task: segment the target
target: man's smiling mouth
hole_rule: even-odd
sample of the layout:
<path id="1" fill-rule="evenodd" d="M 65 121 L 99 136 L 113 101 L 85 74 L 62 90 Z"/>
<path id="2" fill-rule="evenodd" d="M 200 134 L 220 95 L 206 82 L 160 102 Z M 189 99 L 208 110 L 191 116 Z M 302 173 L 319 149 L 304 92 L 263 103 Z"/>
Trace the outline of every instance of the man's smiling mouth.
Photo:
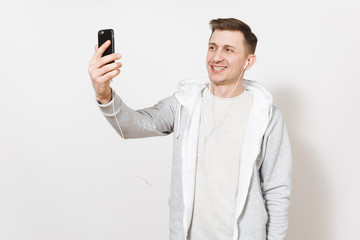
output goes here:
<path id="1" fill-rule="evenodd" d="M 221 71 L 226 69 L 228 67 L 224 66 L 217 66 L 211 65 L 211 68 L 215 71 Z"/>

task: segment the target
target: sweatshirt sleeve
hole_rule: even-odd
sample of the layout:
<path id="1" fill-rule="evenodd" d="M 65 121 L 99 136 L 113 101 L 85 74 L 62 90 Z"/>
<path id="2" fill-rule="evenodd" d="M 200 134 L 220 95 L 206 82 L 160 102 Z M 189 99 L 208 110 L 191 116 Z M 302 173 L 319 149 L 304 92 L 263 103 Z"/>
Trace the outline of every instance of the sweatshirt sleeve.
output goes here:
<path id="1" fill-rule="evenodd" d="M 132 138 L 142 138 L 156 136 L 164 136 L 173 132 L 173 128 L 175 116 L 175 109 L 177 101 L 174 95 L 166 98 L 160 101 L 152 107 L 136 110 L 134 110 L 127 106 L 112 88 L 112 100 L 106 104 L 100 104 L 96 101 L 101 111 L 107 120 L 118 133 L 122 137 L 125 139 Z"/>
<path id="2" fill-rule="evenodd" d="M 262 190 L 265 201 L 266 209 L 268 213 L 267 232 L 267 240 L 285 240 L 288 226 L 288 208 L 290 204 L 291 183 L 292 169 L 292 158 L 289 138 L 283 118 L 280 112 L 274 106 L 273 115 L 264 137 L 263 154 L 264 152 L 263 161 L 261 167 Z"/>

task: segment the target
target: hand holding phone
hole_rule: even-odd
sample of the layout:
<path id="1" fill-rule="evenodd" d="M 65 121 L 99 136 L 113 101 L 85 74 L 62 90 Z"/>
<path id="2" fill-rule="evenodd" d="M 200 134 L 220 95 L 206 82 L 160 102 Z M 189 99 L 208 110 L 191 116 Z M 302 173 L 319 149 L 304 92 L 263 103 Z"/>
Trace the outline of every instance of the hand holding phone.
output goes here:
<path id="1" fill-rule="evenodd" d="M 108 103 L 111 99 L 111 95 L 110 80 L 117 76 L 120 72 L 122 65 L 120 62 L 114 62 L 122 57 L 120 56 L 122 55 L 114 53 L 114 33 L 112 29 L 108 29 L 98 31 L 98 46 L 95 46 L 95 53 L 89 63 L 89 67 L 88 71 L 91 78 L 94 90 L 96 94 L 96 98 L 99 102 L 103 104 Z"/>

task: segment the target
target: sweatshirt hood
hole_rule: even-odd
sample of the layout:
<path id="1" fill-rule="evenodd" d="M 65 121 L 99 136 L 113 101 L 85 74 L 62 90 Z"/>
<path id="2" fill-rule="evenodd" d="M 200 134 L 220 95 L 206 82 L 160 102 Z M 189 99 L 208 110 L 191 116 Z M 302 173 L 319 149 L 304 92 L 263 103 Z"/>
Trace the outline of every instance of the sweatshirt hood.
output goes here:
<path id="1" fill-rule="evenodd" d="M 199 97 L 201 96 L 201 91 L 210 84 L 210 80 L 208 79 L 187 79 L 179 82 L 177 86 L 178 90 L 175 94 L 175 96 L 178 100 L 183 106 L 188 106 L 191 102 L 195 100 Z"/>
<path id="2" fill-rule="evenodd" d="M 201 92 L 205 87 L 209 86 L 211 82 L 208 78 L 204 79 L 187 79 L 179 82 L 177 86 L 179 90 L 175 94 L 176 97 L 181 104 L 186 107 L 199 97 L 201 96 Z M 242 84 L 243 88 L 255 93 L 263 98 L 264 102 L 271 106 L 273 102 L 272 95 L 259 83 L 253 80 L 243 79 Z"/>

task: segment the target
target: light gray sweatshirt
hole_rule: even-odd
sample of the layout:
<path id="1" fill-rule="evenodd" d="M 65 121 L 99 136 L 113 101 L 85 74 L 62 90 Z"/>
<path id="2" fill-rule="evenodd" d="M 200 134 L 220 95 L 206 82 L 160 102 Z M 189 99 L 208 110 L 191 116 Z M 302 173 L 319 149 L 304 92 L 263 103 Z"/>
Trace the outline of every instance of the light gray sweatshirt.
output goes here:
<path id="1" fill-rule="evenodd" d="M 285 240 L 288 223 L 288 209 L 290 202 L 292 166 L 290 143 L 283 118 L 279 110 L 272 105 L 272 98 L 269 92 L 257 82 L 243 79 L 242 86 L 253 94 L 253 104 L 249 116 L 244 139 L 241 160 L 234 218 L 234 240 Z M 211 83 L 208 79 L 184 80 L 178 84 L 178 91 L 171 96 L 162 100 L 152 107 L 136 110 L 129 108 L 114 91 L 112 101 L 105 105 L 99 105 L 102 112 L 113 127 L 120 134 L 115 118 L 115 114 L 121 127 L 124 138 L 141 138 L 155 136 L 163 136 L 174 132 L 174 142 L 171 184 L 171 188 L 169 200 L 170 214 L 170 240 L 186 240 L 191 220 L 194 197 L 197 143 L 198 138 L 201 103 L 201 91 Z"/>

